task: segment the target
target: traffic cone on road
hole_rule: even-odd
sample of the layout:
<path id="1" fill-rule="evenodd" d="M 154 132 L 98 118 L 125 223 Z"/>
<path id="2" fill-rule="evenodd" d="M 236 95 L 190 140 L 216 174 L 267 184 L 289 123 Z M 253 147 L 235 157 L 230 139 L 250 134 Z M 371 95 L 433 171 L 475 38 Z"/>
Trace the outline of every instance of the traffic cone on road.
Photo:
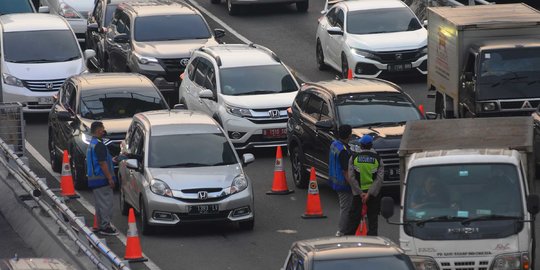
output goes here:
<path id="1" fill-rule="evenodd" d="M 367 227 L 366 223 L 367 213 L 367 205 L 365 204 L 364 203 L 362 207 L 362 211 L 361 215 L 362 215 L 361 221 L 359 225 L 355 234 L 357 236 L 366 236 L 367 234 Z"/>
<path id="2" fill-rule="evenodd" d="M 129 212 L 128 221 L 128 228 L 126 245 L 126 249 L 124 259 L 125 259 L 131 262 L 140 262 L 147 261 L 147 259 L 143 257 L 139 238 L 137 229 L 135 217 L 133 208 L 130 208 Z"/>
<path id="3" fill-rule="evenodd" d="M 289 190 L 287 186 L 286 175 L 283 166 L 283 159 L 281 146 L 278 146 L 276 152 L 276 156 L 274 172 L 274 178 L 272 187 L 271 191 L 269 191 L 265 194 L 272 195 L 284 195 L 289 194 L 294 192 L 293 190 Z"/>
<path id="4" fill-rule="evenodd" d="M 67 150 L 64 150 L 63 157 L 62 167 L 61 178 L 61 195 L 65 197 L 72 198 L 79 198 L 79 196 L 75 193 L 73 179 L 70 166 L 69 157 Z"/>
<path id="5" fill-rule="evenodd" d="M 98 232 L 99 230 L 98 221 L 97 214 L 94 214 L 93 224 L 92 231 L 94 232 Z"/>
<path id="6" fill-rule="evenodd" d="M 320 199 L 316 176 L 315 168 L 311 167 L 309 186 L 307 198 L 306 212 L 302 216 L 302 218 L 327 218 L 323 214 Z"/>
<path id="7" fill-rule="evenodd" d="M 353 78 L 352 68 L 351 70 L 350 68 L 348 69 L 347 78 L 348 80 L 352 80 Z"/>

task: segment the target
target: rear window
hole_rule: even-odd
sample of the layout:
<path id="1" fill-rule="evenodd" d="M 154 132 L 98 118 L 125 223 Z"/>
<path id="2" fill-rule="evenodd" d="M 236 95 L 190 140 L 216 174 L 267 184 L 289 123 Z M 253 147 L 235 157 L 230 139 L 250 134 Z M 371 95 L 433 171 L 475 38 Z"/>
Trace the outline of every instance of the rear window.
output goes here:
<path id="1" fill-rule="evenodd" d="M 0 15 L 6 14 L 19 13 L 33 13 L 34 11 L 31 5 L 31 3 L 27 0 L 4 0 L 0 1 Z"/>
<path id="2" fill-rule="evenodd" d="M 160 41 L 175 40 L 198 39 L 207 39 L 211 38 L 211 34 L 206 23 L 200 15 L 194 14 L 183 14 L 181 15 L 165 15 L 155 16 L 137 17 L 135 20 L 135 30 L 134 39 L 137 41 Z"/>

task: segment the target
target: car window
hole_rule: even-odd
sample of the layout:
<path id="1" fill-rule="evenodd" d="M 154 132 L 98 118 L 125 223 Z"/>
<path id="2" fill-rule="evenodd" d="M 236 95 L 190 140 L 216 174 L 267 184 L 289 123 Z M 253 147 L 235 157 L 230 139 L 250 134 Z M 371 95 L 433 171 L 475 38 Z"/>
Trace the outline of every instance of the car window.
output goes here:
<path id="1" fill-rule="evenodd" d="M 115 11 L 118 5 L 116 4 L 110 4 L 106 6 L 104 20 L 103 27 L 108 27 L 111 22 L 112 19 Z M 101 21 L 101 18 L 100 19 Z"/>
<path id="2" fill-rule="evenodd" d="M 133 154 L 138 155 L 143 158 L 144 148 L 144 135 L 140 127 L 136 125 L 135 131 L 130 144 L 130 153 Z"/>
<path id="3" fill-rule="evenodd" d="M 330 9 L 330 10 L 327 14 L 326 16 L 328 21 L 331 26 L 333 26 L 335 25 L 336 17 L 336 12 L 337 8 L 333 7 L 335 8 Z"/>
<path id="4" fill-rule="evenodd" d="M 64 30 L 50 30 L 7 32 L 3 33 L 4 55 L 5 61 L 15 63 L 39 63 L 62 62 L 72 61 L 82 58 L 79 45 L 76 40 L 71 29 Z"/>
<path id="5" fill-rule="evenodd" d="M 303 111 L 305 110 L 305 106 L 309 98 L 310 94 L 304 91 L 302 92 L 300 92 L 295 99 L 295 101 L 298 107 L 301 111 Z"/>
<path id="6" fill-rule="evenodd" d="M 331 119 L 329 106 L 328 103 L 324 102 L 323 101 L 321 112 L 320 120 L 326 120 Z"/>
<path id="7" fill-rule="evenodd" d="M 0 4 L 0 15 L 6 14 L 19 13 L 33 13 L 34 11 L 29 0 L 15 0 L 13 1 L 1 1 Z"/>
<path id="8" fill-rule="evenodd" d="M 65 84 L 65 91 L 63 97 L 62 104 L 66 110 L 67 110 L 73 113 L 75 112 L 75 108 L 74 103 L 75 105 L 76 95 L 75 86 L 70 82 L 69 82 Z"/>
<path id="9" fill-rule="evenodd" d="M 206 75 L 211 66 L 211 62 L 206 59 L 202 58 L 200 58 L 197 65 L 196 69 L 195 69 L 193 81 L 200 86 L 205 87 Z"/>
<path id="10" fill-rule="evenodd" d="M 94 8 L 92 16 L 94 21 L 98 24 L 99 27 L 103 26 L 102 25 L 102 21 L 101 21 L 103 10 L 103 1 L 97 1 L 97 2 Z"/>
<path id="11" fill-rule="evenodd" d="M 342 29 L 344 29 L 344 13 L 342 9 L 337 9 L 337 11 L 335 25 L 341 28 Z"/>
<path id="12" fill-rule="evenodd" d="M 221 93 L 225 95 L 233 95 L 231 96 L 246 95 L 267 94 L 293 92 L 299 90 L 292 76 L 284 66 L 280 64 L 275 64 L 273 65 L 250 66 L 244 67 L 224 68 L 220 69 L 220 77 Z"/>
<path id="13" fill-rule="evenodd" d="M 206 75 L 205 82 L 203 86 L 208 89 L 212 90 L 212 93 L 213 91 L 215 96 L 216 92 L 216 86 L 215 88 L 216 81 L 214 67 L 212 66 L 210 66 Z"/>
<path id="14" fill-rule="evenodd" d="M 407 7 L 401 7 L 399 8 L 391 8 L 375 9 L 352 11 L 347 13 L 347 32 L 353 34 L 371 34 L 410 31 L 414 31 L 423 28 L 414 13 Z"/>
<path id="15" fill-rule="evenodd" d="M 135 19 L 135 32 L 134 39 L 137 41 L 165 41 L 169 40 L 204 39 L 208 39 L 212 37 L 211 33 L 204 19 L 199 14 L 183 14 L 179 15 L 142 16 Z M 159 32 L 155 30 L 159 28 Z"/>
<path id="16" fill-rule="evenodd" d="M 117 24 L 117 32 L 120 33 L 129 35 L 130 33 L 130 23 L 129 18 L 125 13 L 121 13 Z"/>
<path id="17" fill-rule="evenodd" d="M 314 95 L 311 95 L 308 102 L 306 106 L 305 113 L 311 117 L 318 121 L 320 117 L 321 109 L 324 102 L 321 98 Z"/>

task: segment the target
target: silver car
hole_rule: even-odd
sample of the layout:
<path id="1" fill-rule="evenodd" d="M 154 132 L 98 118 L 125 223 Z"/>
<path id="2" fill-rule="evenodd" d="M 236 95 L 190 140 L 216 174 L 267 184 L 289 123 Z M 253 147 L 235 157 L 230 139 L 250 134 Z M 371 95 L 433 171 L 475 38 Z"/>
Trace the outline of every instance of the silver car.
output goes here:
<path id="1" fill-rule="evenodd" d="M 142 234 L 151 234 L 157 225 L 175 225 L 180 223 L 222 221 L 237 222 L 242 229 L 252 230 L 254 225 L 254 204 L 252 183 L 242 167 L 254 161 L 253 154 L 244 154 L 241 162 L 227 136 L 217 122 L 205 114 L 184 110 L 164 110 L 140 113 L 135 115 L 121 148 L 122 156 L 128 158 L 121 161 L 119 166 L 120 192 L 120 207 L 123 214 L 127 214 L 130 206 L 141 214 Z"/>
<path id="2" fill-rule="evenodd" d="M 41 5 L 39 11 L 43 13 L 47 13 L 48 12 L 52 14 L 58 15 L 66 19 L 70 25 L 76 35 L 77 39 L 80 43 L 85 43 L 85 39 L 86 35 L 88 14 L 93 8 L 94 4 L 94 0 L 41 0 Z"/>

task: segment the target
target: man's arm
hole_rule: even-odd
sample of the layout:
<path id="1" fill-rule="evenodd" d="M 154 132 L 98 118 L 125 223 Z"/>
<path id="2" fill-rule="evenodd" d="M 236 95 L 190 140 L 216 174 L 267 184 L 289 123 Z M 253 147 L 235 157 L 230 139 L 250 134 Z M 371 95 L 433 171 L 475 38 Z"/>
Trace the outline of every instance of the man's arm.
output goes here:
<path id="1" fill-rule="evenodd" d="M 95 153 L 100 167 L 108 181 L 110 186 L 114 189 L 114 181 L 112 176 L 108 167 L 107 158 L 107 150 L 105 145 L 101 143 L 97 143 L 95 147 Z"/>
<path id="2" fill-rule="evenodd" d="M 384 164 L 381 158 L 379 156 L 378 158 L 379 166 L 376 173 L 376 177 L 371 187 L 369 188 L 368 193 L 369 195 L 376 196 L 378 195 L 381 189 L 383 183 L 384 177 Z"/>
<path id="3" fill-rule="evenodd" d="M 356 179 L 355 178 L 355 174 L 353 162 L 354 156 L 352 156 L 349 158 L 348 167 L 348 171 L 346 179 L 351 187 L 353 196 L 354 195 L 361 195 L 362 193 L 362 191 L 359 185 L 359 181 Z"/>

